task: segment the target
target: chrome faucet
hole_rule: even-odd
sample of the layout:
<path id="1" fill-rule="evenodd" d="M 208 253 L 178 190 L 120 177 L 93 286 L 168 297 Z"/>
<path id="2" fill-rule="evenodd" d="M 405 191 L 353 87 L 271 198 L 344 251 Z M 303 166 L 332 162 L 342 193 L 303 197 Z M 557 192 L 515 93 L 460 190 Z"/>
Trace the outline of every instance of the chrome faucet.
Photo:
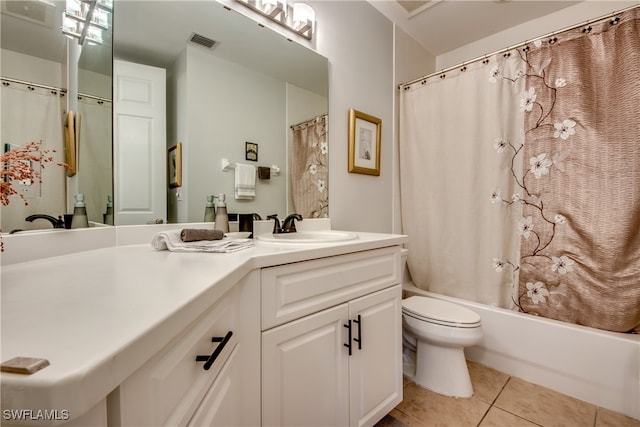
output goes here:
<path id="1" fill-rule="evenodd" d="M 49 215 L 43 214 L 34 214 L 25 218 L 26 221 L 31 222 L 32 222 L 37 219 L 45 219 L 52 223 L 53 228 L 64 228 L 64 222 L 62 218 L 62 216 L 58 216 L 57 220 L 55 217 Z"/>

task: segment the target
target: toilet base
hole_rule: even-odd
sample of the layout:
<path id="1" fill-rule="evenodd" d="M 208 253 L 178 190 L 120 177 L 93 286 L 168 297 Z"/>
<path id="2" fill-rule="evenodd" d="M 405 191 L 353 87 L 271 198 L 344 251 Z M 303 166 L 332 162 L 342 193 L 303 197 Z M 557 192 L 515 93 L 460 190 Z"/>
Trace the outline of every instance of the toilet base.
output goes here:
<path id="1" fill-rule="evenodd" d="M 436 393 L 452 397 L 467 398 L 473 396 L 473 390 L 464 353 L 464 347 L 448 347 L 439 345 L 435 345 L 418 339 L 417 345 L 416 360 L 416 370 L 414 381 L 421 386 Z"/>

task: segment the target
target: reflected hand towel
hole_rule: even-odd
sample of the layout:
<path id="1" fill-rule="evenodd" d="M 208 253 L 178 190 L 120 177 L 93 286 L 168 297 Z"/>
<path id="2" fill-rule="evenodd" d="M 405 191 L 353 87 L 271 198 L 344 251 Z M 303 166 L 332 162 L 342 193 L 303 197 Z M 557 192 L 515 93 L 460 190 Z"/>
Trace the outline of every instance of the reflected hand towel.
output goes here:
<path id="1" fill-rule="evenodd" d="M 252 165 L 237 163 L 235 170 L 235 187 L 234 189 L 235 199 L 253 199 L 255 196 L 256 167 Z"/>

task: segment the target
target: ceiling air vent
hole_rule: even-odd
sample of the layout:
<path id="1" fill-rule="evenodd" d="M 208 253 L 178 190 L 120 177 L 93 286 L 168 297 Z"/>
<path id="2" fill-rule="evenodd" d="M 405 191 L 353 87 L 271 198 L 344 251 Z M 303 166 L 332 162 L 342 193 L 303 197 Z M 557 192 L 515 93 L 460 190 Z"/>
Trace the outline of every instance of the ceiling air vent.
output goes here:
<path id="1" fill-rule="evenodd" d="M 213 48 L 216 44 L 217 42 L 209 38 L 196 33 L 193 33 L 190 38 L 190 42 L 197 44 L 198 44 L 207 48 Z"/>

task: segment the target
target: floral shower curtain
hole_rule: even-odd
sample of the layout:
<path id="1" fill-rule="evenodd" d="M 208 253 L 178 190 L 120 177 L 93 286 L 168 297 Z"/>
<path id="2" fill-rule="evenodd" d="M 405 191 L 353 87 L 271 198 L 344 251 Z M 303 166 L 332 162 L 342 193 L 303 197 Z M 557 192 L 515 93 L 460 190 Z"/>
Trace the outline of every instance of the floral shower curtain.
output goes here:
<path id="1" fill-rule="evenodd" d="M 502 140 L 521 141 L 523 137 L 523 117 L 518 108 L 524 85 L 523 79 L 517 79 L 510 85 L 492 85 L 488 80 L 491 66 L 498 66 L 507 74 L 521 77 L 524 73 L 524 63 L 514 56 L 497 55 L 458 70 L 415 83 L 401 92 L 400 145 L 401 199 L 403 230 L 409 237 L 408 266 L 415 285 L 435 292 L 501 307 L 511 307 L 514 288 L 510 276 L 497 277 L 491 263 L 491 253 L 504 253 L 516 257 L 519 246 L 508 232 L 516 226 L 519 216 L 507 210 L 496 211 L 486 197 L 498 186 L 507 194 L 515 190 L 509 170 L 512 165 L 508 159 L 495 156 L 492 146 Z"/>
<path id="2" fill-rule="evenodd" d="M 293 211 L 301 215 L 305 218 L 315 218 L 328 217 L 328 169 L 327 114 L 291 127 L 293 134 L 290 171 L 293 205 Z"/>
<path id="3" fill-rule="evenodd" d="M 410 237 L 409 269 L 418 286 L 444 294 L 507 307 L 512 306 L 524 312 L 611 331 L 627 332 L 640 326 L 640 19 L 639 7 L 609 19 L 534 42 L 506 54 L 512 61 L 500 62 L 497 56 L 483 61 L 475 87 L 463 89 L 450 83 L 450 74 L 438 81 L 414 84 L 404 91 L 400 129 L 403 213 L 404 230 Z M 495 117 L 487 114 L 489 96 L 516 90 L 519 100 L 501 103 Z M 425 92 L 423 104 L 416 115 L 413 104 L 419 92 Z M 509 134 L 495 125 L 511 123 L 520 130 Z M 511 303 L 496 295 L 511 284 Z M 489 228 L 486 217 L 500 218 L 503 227 Z M 477 194 L 490 194 L 490 212 Z M 469 79 L 467 72 L 456 72 L 452 80 Z M 466 180 L 463 192 L 449 181 Z M 490 184 L 486 179 L 491 170 L 499 172 Z M 485 273 L 488 263 L 495 270 L 493 279 Z M 496 126 L 495 135 L 483 131 L 487 126 Z M 474 166 L 464 159 L 470 155 L 477 157 Z M 490 144 L 493 158 L 484 158 Z M 452 99 L 462 99 L 466 105 L 457 105 Z M 414 199 L 423 200 L 415 209 Z M 428 86 L 440 86 L 440 92 Z"/>
<path id="4" fill-rule="evenodd" d="M 583 29 L 570 31 L 530 46 L 526 54 L 527 70 L 525 104 L 525 136 L 522 160 L 528 169 L 522 181 L 524 209 L 520 224 L 521 244 L 518 304 L 523 311 L 573 323 L 614 331 L 630 331 L 640 324 L 640 7 Z"/>

